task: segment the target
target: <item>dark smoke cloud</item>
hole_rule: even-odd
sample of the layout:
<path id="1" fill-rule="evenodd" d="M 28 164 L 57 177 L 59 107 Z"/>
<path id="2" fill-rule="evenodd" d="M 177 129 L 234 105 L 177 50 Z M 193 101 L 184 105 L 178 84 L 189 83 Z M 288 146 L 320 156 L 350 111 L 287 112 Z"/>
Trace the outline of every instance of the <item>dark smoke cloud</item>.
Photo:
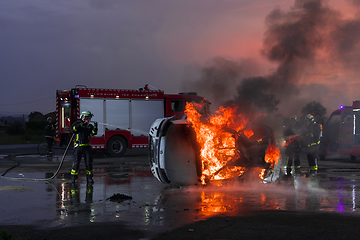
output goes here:
<path id="1" fill-rule="evenodd" d="M 317 50 L 324 46 L 324 40 L 321 32 L 327 24 L 328 20 L 332 15 L 329 9 L 322 7 L 321 1 L 296 1 L 294 10 L 288 13 L 282 12 L 279 8 L 270 13 L 266 19 L 266 25 L 269 27 L 265 34 L 264 45 L 261 53 L 270 61 L 275 62 L 279 64 L 277 70 L 268 79 L 276 85 L 291 85 L 296 84 L 301 76 L 302 70 L 313 61 Z"/>
<path id="2" fill-rule="evenodd" d="M 360 6 L 360 0 L 351 0 L 352 3 L 356 6 Z"/>
<path id="3" fill-rule="evenodd" d="M 199 95 L 205 96 L 212 101 L 212 105 L 217 108 L 236 94 L 236 87 L 243 79 L 253 75 L 260 70 L 257 65 L 253 60 L 249 59 L 239 61 L 229 60 L 221 57 L 217 57 L 208 62 L 207 66 L 202 69 L 200 78 L 193 84 L 191 84 L 192 88 L 195 88 Z"/>
<path id="4" fill-rule="evenodd" d="M 237 94 L 234 99 L 226 102 L 223 106 L 237 106 L 240 112 L 249 116 L 253 113 L 256 114 L 259 112 L 266 112 L 270 113 L 277 109 L 278 102 L 280 101 L 276 99 L 275 95 L 268 91 L 272 87 L 273 83 L 266 78 L 262 77 L 245 78 L 237 88 Z"/>
<path id="5" fill-rule="evenodd" d="M 330 39 L 334 39 L 329 46 L 328 46 L 335 60 L 340 62 L 344 68 L 349 69 L 354 69 L 359 67 L 360 53 L 359 55 L 360 32 L 360 19 L 353 19 L 355 20 L 342 21 L 336 29 L 330 34 Z"/>
<path id="6" fill-rule="evenodd" d="M 279 109 L 285 115 L 293 114 L 296 108 L 298 113 L 305 104 L 312 101 L 322 101 L 326 96 L 320 93 L 309 96 L 306 86 L 300 84 L 302 79 L 326 75 L 316 70 L 319 64 L 329 64 L 335 62 L 341 66 L 341 70 L 348 68 L 355 72 L 359 72 L 360 58 L 359 50 L 360 44 L 360 19 L 344 19 L 340 13 L 326 5 L 323 0 L 296 0 L 292 9 L 286 12 L 278 8 L 269 13 L 265 22 L 268 30 L 264 33 L 263 47 L 261 51 L 262 55 L 271 62 L 277 64 L 277 68 L 267 76 L 258 76 L 254 75 L 247 77 L 242 76 L 243 67 L 239 62 L 222 59 L 220 63 L 215 61 L 209 66 L 203 69 L 201 79 L 197 82 L 197 86 L 205 86 L 209 94 L 204 94 L 211 102 L 213 96 L 217 100 L 223 100 L 227 98 L 225 105 L 235 104 L 245 109 L 254 111 L 258 110 L 270 112 L 276 109 L 276 104 L 280 101 Z M 316 88 L 328 94 L 330 86 L 317 84 Z M 236 89 L 236 93 L 232 96 L 226 95 L 228 89 Z M 360 0 L 351 0 L 355 6 L 360 6 Z M 319 61 L 319 53 L 325 54 L 326 58 Z M 221 74 L 216 70 L 221 68 Z M 308 84 L 308 89 L 314 87 Z"/>

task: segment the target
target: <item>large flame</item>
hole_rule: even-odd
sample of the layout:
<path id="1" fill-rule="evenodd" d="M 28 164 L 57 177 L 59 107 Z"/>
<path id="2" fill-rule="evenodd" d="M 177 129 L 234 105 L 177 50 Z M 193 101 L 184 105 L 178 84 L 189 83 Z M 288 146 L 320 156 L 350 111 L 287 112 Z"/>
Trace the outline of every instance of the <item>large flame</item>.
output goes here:
<path id="1" fill-rule="evenodd" d="M 199 112 L 201 109 L 201 104 L 191 103 L 187 103 L 186 108 L 187 119 L 190 123 L 195 132 L 197 142 L 200 149 L 200 157 L 202 164 L 202 171 L 201 182 L 205 185 L 208 181 L 229 179 L 238 176 L 242 176 L 248 169 L 243 167 L 227 165 L 239 152 L 239 150 L 235 148 L 235 136 L 229 129 L 239 132 L 241 131 L 248 139 L 255 133 L 250 129 L 244 129 L 248 121 L 244 116 L 236 114 L 236 108 L 227 107 L 229 108 L 220 107 L 216 114 L 205 120 L 201 118 L 201 114 Z M 279 159 L 280 153 L 279 149 L 274 146 L 269 146 L 265 159 L 265 161 L 271 165 L 272 169 Z M 259 175 L 262 180 L 265 174 L 265 170 L 260 169 Z"/>

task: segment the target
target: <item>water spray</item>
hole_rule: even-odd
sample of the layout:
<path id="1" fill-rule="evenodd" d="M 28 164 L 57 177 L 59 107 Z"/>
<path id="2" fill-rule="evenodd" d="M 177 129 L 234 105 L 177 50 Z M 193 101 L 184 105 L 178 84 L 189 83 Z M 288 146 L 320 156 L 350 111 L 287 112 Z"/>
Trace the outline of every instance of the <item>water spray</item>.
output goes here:
<path id="1" fill-rule="evenodd" d="M 105 126 L 110 126 L 120 130 L 129 131 L 131 131 L 131 133 L 136 133 L 140 135 L 141 135 L 149 136 L 149 133 L 138 129 L 135 129 L 127 128 L 123 126 L 108 124 L 107 123 L 97 122 L 97 124 Z M 95 123 L 97 121 L 90 121 L 91 123 Z"/>

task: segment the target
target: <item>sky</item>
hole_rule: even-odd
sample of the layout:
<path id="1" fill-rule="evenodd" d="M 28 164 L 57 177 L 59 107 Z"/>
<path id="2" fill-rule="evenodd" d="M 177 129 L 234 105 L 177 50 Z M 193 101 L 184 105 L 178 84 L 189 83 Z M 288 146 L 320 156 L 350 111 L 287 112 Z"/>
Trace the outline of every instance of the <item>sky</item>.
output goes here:
<path id="1" fill-rule="evenodd" d="M 33 111 L 38 111 L 44 114 L 55 111 L 55 90 L 71 89 L 77 85 L 85 85 L 90 88 L 111 88 L 136 89 L 148 84 L 169 93 L 195 91 L 217 106 L 234 97 L 245 84 L 255 79 L 263 79 L 269 87 L 263 91 L 276 96 L 280 101 L 278 109 L 285 116 L 298 113 L 305 104 L 312 101 L 318 101 L 327 108 L 328 114 L 342 105 L 351 105 L 353 100 L 360 99 L 358 92 L 360 88 L 359 70 L 360 64 L 360 0 L 150 0 L 30 0 L 1 0 L 0 8 L 0 115 L 27 115 Z"/>

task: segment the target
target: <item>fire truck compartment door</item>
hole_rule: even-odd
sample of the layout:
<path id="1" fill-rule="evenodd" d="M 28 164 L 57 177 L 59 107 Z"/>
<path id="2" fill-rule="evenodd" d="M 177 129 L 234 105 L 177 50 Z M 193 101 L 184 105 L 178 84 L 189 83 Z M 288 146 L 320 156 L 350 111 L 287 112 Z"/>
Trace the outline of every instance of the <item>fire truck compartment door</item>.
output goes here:
<path id="1" fill-rule="evenodd" d="M 356 146 L 360 145 L 360 109 L 354 109 L 354 122 L 353 133 L 354 137 L 353 141 L 353 145 L 357 145 Z"/>
<path id="2" fill-rule="evenodd" d="M 124 100 L 120 99 L 114 100 L 116 99 L 112 100 L 106 100 L 106 128 L 109 130 L 128 130 L 130 127 L 129 104 L 129 100 Z"/>
<path id="3" fill-rule="evenodd" d="M 341 116 L 341 123 L 339 127 L 338 146 L 341 149 L 350 149 L 352 148 L 353 140 L 353 119 L 354 119 L 352 111 L 344 111 Z"/>
<path id="4" fill-rule="evenodd" d="M 132 130 L 132 134 L 138 136 L 142 135 L 147 136 L 150 128 L 155 119 L 164 117 L 163 100 L 136 100 L 132 99 L 130 106 L 131 116 L 130 127 Z"/>
<path id="5" fill-rule="evenodd" d="M 81 98 L 80 101 L 80 113 L 87 110 L 91 112 L 94 115 L 91 121 L 97 122 L 100 123 L 104 123 L 104 100 L 102 99 L 95 99 Z M 98 124 L 98 133 L 95 137 L 105 136 L 105 128 L 103 124 Z"/>

